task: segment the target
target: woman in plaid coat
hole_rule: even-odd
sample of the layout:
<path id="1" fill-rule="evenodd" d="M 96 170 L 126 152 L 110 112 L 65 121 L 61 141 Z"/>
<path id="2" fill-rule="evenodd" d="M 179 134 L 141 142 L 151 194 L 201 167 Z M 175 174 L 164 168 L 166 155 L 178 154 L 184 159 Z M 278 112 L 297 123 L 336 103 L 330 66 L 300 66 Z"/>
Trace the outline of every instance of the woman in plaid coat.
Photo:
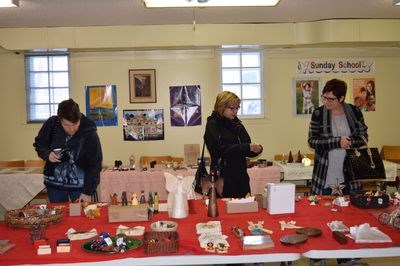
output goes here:
<path id="1" fill-rule="evenodd" d="M 347 85 L 343 80 L 333 79 L 327 82 L 322 93 L 322 100 L 324 104 L 315 110 L 312 115 L 309 130 L 308 142 L 311 148 L 315 149 L 315 158 L 311 186 L 311 194 L 318 195 L 318 194 L 329 195 L 342 191 L 344 195 L 349 193 L 354 190 L 360 190 L 362 185 L 358 182 L 346 182 L 344 179 L 343 168 L 343 164 L 346 153 L 345 149 L 360 147 L 365 144 L 361 137 L 362 136 L 368 139 L 367 128 L 365 124 L 362 112 L 355 106 L 344 102 L 347 90 Z"/>

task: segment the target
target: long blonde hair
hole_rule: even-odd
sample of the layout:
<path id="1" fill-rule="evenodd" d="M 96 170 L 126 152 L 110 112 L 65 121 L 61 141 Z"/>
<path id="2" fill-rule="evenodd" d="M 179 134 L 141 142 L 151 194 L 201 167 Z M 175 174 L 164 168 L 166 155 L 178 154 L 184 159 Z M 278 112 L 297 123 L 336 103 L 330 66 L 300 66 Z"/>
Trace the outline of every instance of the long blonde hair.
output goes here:
<path id="1" fill-rule="evenodd" d="M 218 113 L 218 114 L 222 116 L 223 114 L 225 109 L 230 105 L 239 105 L 241 101 L 239 97 L 235 94 L 229 91 L 223 91 L 217 95 L 215 104 L 214 105 L 214 111 Z"/>

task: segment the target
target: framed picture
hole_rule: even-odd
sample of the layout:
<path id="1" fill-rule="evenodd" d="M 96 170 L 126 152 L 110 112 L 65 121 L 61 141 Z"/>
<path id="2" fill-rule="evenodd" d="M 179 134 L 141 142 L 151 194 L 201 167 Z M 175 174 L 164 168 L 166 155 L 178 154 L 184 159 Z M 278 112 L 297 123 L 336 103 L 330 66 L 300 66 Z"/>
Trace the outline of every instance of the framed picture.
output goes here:
<path id="1" fill-rule="evenodd" d="M 322 83 L 321 78 L 293 78 L 292 84 L 293 90 L 293 107 L 294 115 L 298 116 L 303 115 L 308 116 L 306 115 L 311 115 L 314 110 L 319 106 L 320 102 L 320 97 L 322 89 L 321 87 Z"/>
<path id="2" fill-rule="evenodd" d="M 135 141 L 158 140 L 164 140 L 164 118 L 163 109 L 140 109 L 136 110 L 123 110 L 123 130 L 124 140 L 129 141 Z"/>
<path id="3" fill-rule="evenodd" d="M 156 103 L 156 74 L 155 69 L 130 69 L 129 72 L 129 85 L 130 99 L 130 103 Z"/>

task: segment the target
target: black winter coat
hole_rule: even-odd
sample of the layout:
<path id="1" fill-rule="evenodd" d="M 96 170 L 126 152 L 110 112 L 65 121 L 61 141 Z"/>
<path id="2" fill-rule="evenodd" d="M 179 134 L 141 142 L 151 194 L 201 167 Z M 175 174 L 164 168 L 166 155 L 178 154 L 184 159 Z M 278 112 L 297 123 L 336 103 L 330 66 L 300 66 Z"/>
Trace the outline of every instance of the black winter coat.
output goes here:
<path id="1" fill-rule="evenodd" d="M 207 122 L 204 137 L 205 142 L 211 156 L 211 169 L 215 168 L 219 159 L 221 158 L 221 165 L 220 176 L 224 178 L 224 187 L 222 195 L 224 197 L 240 198 L 245 197 L 247 193 L 250 193 L 249 176 L 247 172 L 247 164 L 246 157 L 255 157 L 261 153 L 255 153 L 250 151 L 250 147 L 251 139 L 245 128 L 237 117 L 232 121 L 213 112 L 207 119 Z"/>
<path id="2" fill-rule="evenodd" d="M 58 119 L 57 116 L 52 116 L 43 124 L 33 145 L 39 157 L 46 161 L 44 169 L 44 174 L 46 177 L 50 177 L 54 176 L 54 172 L 55 166 L 60 163 L 53 163 L 48 160 L 50 152 L 56 148 L 63 148 L 69 152 L 63 153 L 62 161 L 68 160 L 68 153 L 73 152 L 79 156 L 75 160 L 76 165 L 84 171 L 84 178 L 83 187 L 77 188 L 68 187 L 58 183 L 53 183 L 45 178 L 45 185 L 57 188 L 63 190 L 69 190 L 80 191 L 85 194 L 92 195 L 99 183 L 100 179 L 100 174 L 102 167 L 102 150 L 95 123 L 82 114 L 79 129 L 67 142 L 67 136 Z"/>

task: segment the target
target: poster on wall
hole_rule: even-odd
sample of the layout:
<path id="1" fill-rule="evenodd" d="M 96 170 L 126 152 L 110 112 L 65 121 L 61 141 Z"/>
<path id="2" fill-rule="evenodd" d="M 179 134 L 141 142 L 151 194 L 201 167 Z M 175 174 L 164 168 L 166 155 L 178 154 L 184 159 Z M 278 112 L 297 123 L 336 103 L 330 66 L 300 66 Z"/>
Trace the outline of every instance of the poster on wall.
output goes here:
<path id="1" fill-rule="evenodd" d="M 196 126 L 201 125 L 201 106 L 200 85 L 189 85 L 187 86 L 170 86 L 169 90 L 170 94 L 170 108 L 171 126 L 176 127 Z"/>
<path id="2" fill-rule="evenodd" d="M 358 107 L 363 111 L 375 111 L 376 107 L 375 81 L 375 79 L 373 78 L 357 78 L 353 79 L 353 104 Z"/>
<path id="3" fill-rule="evenodd" d="M 137 110 L 123 110 L 123 132 L 124 140 L 129 141 L 136 141 L 159 140 L 164 140 L 164 120 L 163 109 L 141 109 Z"/>
<path id="4" fill-rule="evenodd" d="M 86 116 L 91 119 L 95 122 L 97 126 L 114 126 L 118 124 L 117 114 L 118 116 L 117 108 L 116 85 L 94 85 L 92 86 L 85 86 L 86 106 Z"/>
<path id="5" fill-rule="evenodd" d="M 314 110 L 319 106 L 319 101 L 321 88 L 320 87 L 322 82 L 320 78 L 293 78 L 292 84 L 293 90 L 293 105 L 294 115 L 311 115 Z"/>

